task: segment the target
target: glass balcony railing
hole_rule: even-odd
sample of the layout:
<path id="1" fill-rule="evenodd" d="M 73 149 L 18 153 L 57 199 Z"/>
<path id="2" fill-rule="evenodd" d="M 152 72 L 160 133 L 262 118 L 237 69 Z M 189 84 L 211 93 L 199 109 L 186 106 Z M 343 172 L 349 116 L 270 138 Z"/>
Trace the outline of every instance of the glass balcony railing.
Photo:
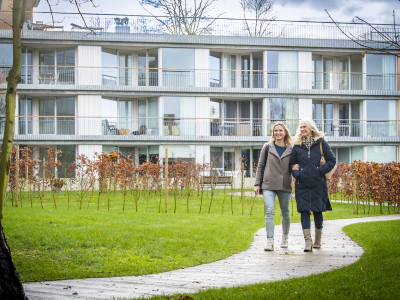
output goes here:
<path id="1" fill-rule="evenodd" d="M 114 135 L 139 136 L 191 137 L 195 136 L 226 137 L 246 137 L 271 136 L 274 123 L 278 121 L 283 121 L 294 136 L 300 120 L 241 119 L 214 119 L 162 118 L 154 117 L 150 118 L 112 117 L 93 117 L 41 116 L 21 116 L 17 118 L 15 133 L 21 135 Z M 400 137 L 400 120 L 380 120 L 376 121 L 356 120 L 315 120 L 317 127 L 329 137 Z M 5 117 L 0 115 L 0 133 L 3 134 L 5 122 Z"/>
<path id="2" fill-rule="evenodd" d="M 252 71 L 234 70 L 193 70 L 138 68 L 120 68 L 84 67 L 30 66 L 21 66 L 21 84 L 63 85 L 94 85 L 117 86 L 158 86 L 184 88 L 202 87 L 219 88 L 251 89 L 256 88 L 294 90 L 314 89 L 329 90 L 361 90 L 394 91 L 399 90 L 400 75 L 396 74 L 343 73 L 319 72 L 283 72 L 256 70 Z M 0 70 L 8 72 L 10 65 L 0 65 Z"/>

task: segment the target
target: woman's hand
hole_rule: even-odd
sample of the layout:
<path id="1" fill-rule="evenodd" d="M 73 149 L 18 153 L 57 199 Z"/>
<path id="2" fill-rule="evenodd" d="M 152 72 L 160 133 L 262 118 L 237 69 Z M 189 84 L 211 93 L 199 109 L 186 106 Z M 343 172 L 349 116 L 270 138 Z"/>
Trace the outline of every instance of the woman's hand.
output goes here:
<path id="1" fill-rule="evenodd" d="M 292 170 L 300 170 L 299 164 L 296 164 L 292 166 Z"/>
<path id="2" fill-rule="evenodd" d="M 260 194 L 260 186 L 255 186 L 254 189 L 255 194 Z"/>

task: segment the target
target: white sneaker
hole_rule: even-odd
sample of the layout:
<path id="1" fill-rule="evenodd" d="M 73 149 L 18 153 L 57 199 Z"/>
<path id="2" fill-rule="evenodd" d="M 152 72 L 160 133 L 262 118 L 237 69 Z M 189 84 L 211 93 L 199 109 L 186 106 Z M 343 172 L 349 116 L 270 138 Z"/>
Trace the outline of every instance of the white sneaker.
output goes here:
<path id="1" fill-rule="evenodd" d="M 280 247 L 283 248 L 288 248 L 288 235 L 282 235 L 282 241 Z"/>
<path id="2" fill-rule="evenodd" d="M 270 238 L 267 241 L 267 245 L 264 249 L 264 251 L 274 251 L 274 239 Z"/>

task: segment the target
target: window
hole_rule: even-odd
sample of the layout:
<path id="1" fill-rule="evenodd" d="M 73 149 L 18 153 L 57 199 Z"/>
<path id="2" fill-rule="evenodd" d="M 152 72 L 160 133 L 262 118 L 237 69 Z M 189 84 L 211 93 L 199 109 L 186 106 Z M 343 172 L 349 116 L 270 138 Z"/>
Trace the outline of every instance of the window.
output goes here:
<path id="1" fill-rule="evenodd" d="M 277 121 L 284 121 L 292 135 L 295 133 L 298 125 L 299 113 L 299 108 L 298 99 L 274 98 L 269 98 L 269 113 L 268 113 L 270 120 L 271 118 L 270 134 L 272 137 L 272 130 L 273 124 Z"/>
<path id="2" fill-rule="evenodd" d="M 397 147 L 395 146 L 368 146 L 367 149 L 367 161 L 375 162 L 378 163 L 382 163 L 397 162 Z"/>
<path id="3" fill-rule="evenodd" d="M 103 47 L 102 52 L 102 85 L 117 85 L 118 72 L 117 71 L 118 63 L 118 59 L 117 50 L 111 49 L 104 49 Z"/>
<path id="4" fill-rule="evenodd" d="M 164 147 L 163 145 L 163 150 L 168 149 L 168 164 L 172 163 L 177 159 L 179 159 L 179 162 L 195 162 L 196 152 L 196 146 L 194 145 L 165 145 Z"/>
<path id="5" fill-rule="evenodd" d="M 396 79 L 396 57 L 392 55 L 384 55 L 366 54 L 367 82 L 367 90 L 397 90 Z"/>
<path id="6" fill-rule="evenodd" d="M 62 98 L 57 97 L 56 99 L 39 99 L 39 134 L 48 134 L 71 135 L 75 134 L 75 97 Z M 55 120 L 55 116 L 57 117 Z"/>
<path id="7" fill-rule="evenodd" d="M 322 89 L 322 55 L 312 54 L 312 68 L 313 76 L 312 89 Z"/>
<path id="8" fill-rule="evenodd" d="M 221 87 L 222 85 L 221 80 L 222 74 L 221 70 L 222 66 L 222 54 L 217 52 L 210 52 L 210 87 Z"/>
<path id="9" fill-rule="evenodd" d="M 25 98 L 27 99 L 20 99 L 19 102 L 19 124 L 18 122 L 19 129 L 18 134 L 32 134 L 32 117 L 20 117 L 23 116 L 32 116 L 32 99 L 31 99 Z"/>
<path id="10" fill-rule="evenodd" d="M 61 166 L 56 169 L 53 175 L 54 175 L 58 178 L 71 178 L 75 177 L 75 171 L 70 172 L 69 168 L 72 163 L 76 160 L 76 145 L 59 145 L 57 146 L 38 147 L 39 158 L 42 162 L 44 157 L 48 161 L 46 150 L 52 148 L 56 151 L 61 150 L 63 154 L 57 160 L 61 161 Z M 43 172 L 42 167 L 38 175 L 43 178 Z"/>
<path id="11" fill-rule="evenodd" d="M 367 136 L 378 137 L 393 136 L 397 136 L 397 122 L 395 121 L 397 118 L 397 100 L 366 100 L 367 108 Z"/>
<path id="12" fill-rule="evenodd" d="M 141 135 L 145 134 L 150 135 L 159 135 L 158 125 L 159 121 L 158 116 L 158 98 L 156 97 L 146 99 L 142 100 L 138 100 L 138 133 Z"/>
<path id="13" fill-rule="evenodd" d="M 150 49 L 152 50 L 143 51 L 138 53 L 138 86 L 158 86 L 158 49 Z"/>
<path id="14" fill-rule="evenodd" d="M 168 48 L 162 48 L 162 58 L 163 78 L 162 80 L 163 86 L 186 87 L 194 87 L 195 83 L 195 53 L 194 49 Z M 175 70 L 180 69 L 182 70 Z"/>
<path id="15" fill-rule="evenodd" d="M 268 51 L 267 54 L 268 81 L 268 88 L 293 89 L 298 89 L 298 52 L 284 51 Z"/>
<path id="16" fill-rule="evenodd" d="M 132 100 L 112 98 L 103 97 L 101 103 L 102 129 L 102 135 L 130 135 L 132 131 L 133 126 L 132 125 L 133 122 L 132 115 L 133 110 L 132 105 Z"/>
<path id="17" fill-rule="evenodd" d="M 40 84 L 74 84 L 75 80 L 75 48 L 58 48 L 56 49 L 47 49 L 39 51 L 39 75 L 38 79 Z"/>
<path id="18" fill-rule="evenodd" d="M 195 101 L 196 101 L 195 97 L 163 97 L 163 108 L 164 122 L 163 135 L 186 136 L 193 136 L 196 134 L 195 113 L 196 108 Z"/>
<path id="19" fill-rule="evenodd" d="M 32 82 L 32 50 L 25 47 L 22 47 L 22 57 L 21 76 L 21 83 L 24 84 L 31 84 Z"/>

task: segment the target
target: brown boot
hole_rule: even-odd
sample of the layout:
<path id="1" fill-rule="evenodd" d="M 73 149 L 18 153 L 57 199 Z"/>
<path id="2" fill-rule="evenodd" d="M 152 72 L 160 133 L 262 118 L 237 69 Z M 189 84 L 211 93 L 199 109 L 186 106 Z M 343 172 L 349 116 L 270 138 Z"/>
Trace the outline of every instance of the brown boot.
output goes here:
<path id="1" fill-rule="evenodd" d="M 303 233 L 305 240 L 305 245 L 304 252 L 312 252 L 313 244 L 312 240 L 311 235 L 310 229 L 305 229 L 304 228 Z"/>
<path id="2" fill-rule="evenodd" d="M 318 249 L 321 248 L 321 241 L 322 229 L 319 229 L 315 228 L 315 239 L 313 247 Z"/>

